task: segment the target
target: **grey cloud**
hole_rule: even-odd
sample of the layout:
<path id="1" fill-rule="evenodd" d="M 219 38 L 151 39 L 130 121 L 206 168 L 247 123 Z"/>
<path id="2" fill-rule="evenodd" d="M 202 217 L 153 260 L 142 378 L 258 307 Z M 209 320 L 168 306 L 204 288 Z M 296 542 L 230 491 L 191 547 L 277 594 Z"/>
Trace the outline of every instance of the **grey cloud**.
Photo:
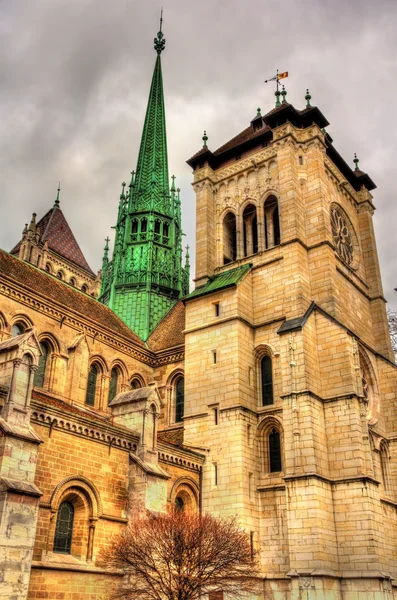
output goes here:
<path id="1" fill-rule="evenodd" d="M 306 86 L 311 88 L 314 102 L 330 121 L 329 131 L 337 148 L 349 163 L 357 151 L 362 169 L 368 171 L 378 185 L 373 197 L 377 208 L 375 223 L 386 298 L 397 308 L 397 262 L 394 242 L 397 218 L 393 176 L 396 127 L 393 111 L 397 77 L 395 28 L 397 7 L 394 1 L 291 0 L 277 1 L 241 0 L 167 0 L 164 4 L 164 31 L 167 43 L 163 61 L 170 167 L 182 189 L 184 226 L 190 246 L 194 245 L 194 196 L 190 187 L 191 173 L 184 161 L 200 148 L 202 132 L 207 129 L 212 150 L 245 128 L 259 105 L 265 113 L 274 104 L 273 87 L 262 82 L 278 68 L 289 71 L 288 99 L 299 108 L 303 106 Z M 2 219 L 0 246 L 9 250 L 19 238 L 23 226 L 34 210 L 41 216 L 53 203 L 59 178 L 62 182 L 61 205 L 92 268 L 99 269 L 104 239 L 115 219 L 121 183 L 135 166 L 154 61 L 153 38 L 157 31 L 160 4 L 152 1 L 111 0 L 1 0 L 0 5 L 0 32 L 3 42 L 0 65 L 0 200 Z"/>

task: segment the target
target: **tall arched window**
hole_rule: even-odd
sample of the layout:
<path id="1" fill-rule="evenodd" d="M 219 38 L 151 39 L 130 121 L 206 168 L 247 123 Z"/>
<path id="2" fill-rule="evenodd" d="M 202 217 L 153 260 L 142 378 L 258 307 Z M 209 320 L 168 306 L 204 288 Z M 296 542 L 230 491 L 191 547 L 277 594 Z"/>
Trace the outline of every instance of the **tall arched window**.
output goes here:
<path id="1" fill-rule="evenodd" d="M 81 290 L 83 293 L 87 293 L 87 287 L 84 283 L 81 288 Z"/>
<path id="2" fill-rule="evenodd" d="M 227 264 L 236 260 L 237 256 L 237 249 L 236 226 L 236 218 L 233 212 L 228 212 L 225 216 L 223 220 L 223 264 Z"/>
<path id="3" fill-rule="evenodd" d="M 50 349 L 48 343 L 43 342 L 39 344 L 42 353 L 40 357 L 39 356 L 38 367 L 34 376 L 34 385 L 40 387 L 44 387 L 45 376 Z"/>
<path id="4" fill-rule="evenodd" d="M 269 464 L 271 473 L 275 472 L 279 472 L 282 470 L 281 453 L 280 433 L 274 428 L 273 428 L 269 435 Z"/>
<path id="5" fill-rule="evenodd" d="M 54 543 L 54 552 L 68 554 L 70 554 L 71 550 L 74 518 L 74 508 L 72 502 L 65 501 L 60 504 L 58 511 Z"/>
<path id="6" fill-rule="evenodd" d="M 90 406 L 94 406 L 95 404 L 96 389 L 97 383 L 98 371 L 98 367 L 94 364 L 92 364 L 89 371 L 85 403 Z"/>
<path id="7" fill-rule="evenodd" d="M 265 248 L 268 249 L 280 244 L 280 230 L 279 215 L 278 204 L 277 200 L 275 196 L 271 196 L 267 198 L 264 204 L 264 212 L 265 244 Z"/>
<path id="8" fill-rule="evenodd" d="M 111 371 L 110 381 L 109 388 L 108 403 L 109 405 L 117 393 L 118 386 L 119 372 L 118 370 L 115 366 Z"/>
<path id="9" fill-rule="evenodd" d="M 248 256 L 254 254 L 258 252 L 258 244 L 257 223 L 256 208 L 253 204 L 249 204 L 244 210 L 243 215 L 243 240 L 244 256 Z"/>
<path id="10" fill-rule="evenodd" d="M 261 364 L 261 377 L 262 399 L 262 405 L 266 406 L 274 403 L 273 394 L 273 387 L 272 366 L 272 362 L 270 357 L 266 355 L 262 357 Z"/>
<path id="11" fill-rule="evenodd" d="M 177 381 L 175 387 L 175 423 L 182 422 L 184 414 L 184 378 L 180 377 Z"/>

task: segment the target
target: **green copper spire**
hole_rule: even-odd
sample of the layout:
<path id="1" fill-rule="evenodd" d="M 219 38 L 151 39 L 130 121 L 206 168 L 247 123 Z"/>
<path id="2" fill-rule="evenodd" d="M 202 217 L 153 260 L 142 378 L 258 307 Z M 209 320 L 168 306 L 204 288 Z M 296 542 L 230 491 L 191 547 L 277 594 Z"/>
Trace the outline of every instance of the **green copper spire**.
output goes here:
<path id="1" fill-rule="evenodd" d="M 357 155 L 358 154 L 354 153 L 354 159 L 353 161 L 355 165 L 355 170 L 359 170 L 359 158 L 358 160 Z"/>
<path id="2" fill-rule="evenodd" d="M 160 30 L 153 42 L 157 54 L 147 106 L 136 170 L 131 172 L 129 192 L 125 193 L 126 185 L 123 181 L 115 230 L 116 234 L 112 261 L 108 263 L 106 246 L 103 262 L 101 293 L 100 300 L 109 306 L 137 335 L 146 340 L 155 327 L 181 296 L 187 294 L 189 289 L 189 259 L 182 268 L 182 237 L 179 189 L 175 189 L 175 176 L 169 181 L 164 98 L 160 56 L 165 46 L 161 15 Z"/>

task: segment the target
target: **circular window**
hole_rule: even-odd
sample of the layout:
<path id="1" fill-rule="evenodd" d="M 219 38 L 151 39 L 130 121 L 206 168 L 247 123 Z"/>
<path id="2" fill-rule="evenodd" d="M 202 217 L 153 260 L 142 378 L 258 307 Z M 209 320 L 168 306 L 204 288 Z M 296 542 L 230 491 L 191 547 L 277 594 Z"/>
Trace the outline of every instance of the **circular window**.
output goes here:
<path id="1" fill-rule="evenodd" d="M 354 255 L 354 248 L 350 226 L 348 220 L 342 212 L 335 206 L 331 208 L 331 225 L 333 238 L 337 253 L 341 260 L 349 266 L 352 266 Z"/>

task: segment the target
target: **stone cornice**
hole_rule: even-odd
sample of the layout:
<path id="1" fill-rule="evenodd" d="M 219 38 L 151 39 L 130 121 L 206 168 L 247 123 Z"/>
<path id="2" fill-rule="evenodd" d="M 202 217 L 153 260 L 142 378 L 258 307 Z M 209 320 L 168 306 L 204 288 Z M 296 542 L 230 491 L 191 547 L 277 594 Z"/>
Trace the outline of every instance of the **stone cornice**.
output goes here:
<path id="1" fill-rule="evenodd" d="M 129 452 L 135 452 L 140 441 L 140 437 L 135 431 L 127 432 L 110 423 L 91 420 L 88 415 L 73 414 L 69 413 L 65 410 L 52 406 L 43 404 L 36 400 L 32 400 L 31 405 L 32 412 L 31 419 L 32 423 L 40 425 L 49 428 L 51 433 L 53 429 L 62 431 L 75 436 L 87 438 L 95 442 Z"/>

